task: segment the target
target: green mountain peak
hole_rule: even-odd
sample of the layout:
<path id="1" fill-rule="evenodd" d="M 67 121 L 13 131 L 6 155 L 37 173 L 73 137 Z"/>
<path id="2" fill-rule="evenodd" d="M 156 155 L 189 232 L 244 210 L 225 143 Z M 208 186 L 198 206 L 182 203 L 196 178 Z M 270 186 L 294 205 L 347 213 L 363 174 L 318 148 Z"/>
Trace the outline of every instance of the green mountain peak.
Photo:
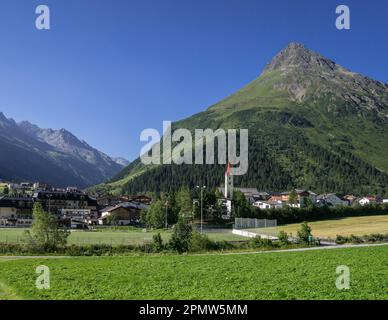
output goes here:
<path id="1" fill-rule="evenodd" d="M 294 187 L 310 189 L 320 192 L 332 192 L 362 194 L 373 193 L 388 195 L 388 161 L 385 154 L 388 149 L 388 85 L 348 70 L 338 64 L 301 44 L 293 42 L 273 58 L 259 77 L 235 93 L 204 111 L 174 124 L 174 128 L 201 129 L 233 128 L 249 129 L 249 170 L 245 176 L 237 177 L 235 182 L 242 187 L 255 187 L 262 190 L 273 191 L 281 191 Z M 191 187 L 200 184 L 215 187 L 222 184 L 224 166 L 212 165 L 208 166 L 178 165 L 157 166 L 147 167 L 137 160 L 121 172 L 112 183 L 105 186 L 105 188 L 113 187 L 129 193 L 144 191 L 161 191 L 176 190 L 183 185 Z"/>

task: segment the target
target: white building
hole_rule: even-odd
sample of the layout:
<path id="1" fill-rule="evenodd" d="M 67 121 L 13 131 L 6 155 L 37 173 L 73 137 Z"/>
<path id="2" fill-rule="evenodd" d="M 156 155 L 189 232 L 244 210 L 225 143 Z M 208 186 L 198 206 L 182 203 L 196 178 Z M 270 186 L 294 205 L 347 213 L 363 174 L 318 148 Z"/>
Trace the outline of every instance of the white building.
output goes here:
<path id="1" fill-rule="evenodd" d="M 61 218 L 65 220 L 68 219 L 70 222 L 70 227 L 73 229 L 80 229 L 84 228 L 91 223 L 89 223 L 91 216 L 91 210 L 89 209 L 61 209 Z"/>
<path id="2" fill-rule="evenodd" d="M 364 197 L 360 199 L 359 198 L 358 202 L 361 206 L 365 206 L 371 204 L 371 200 L 369 198 L 365 197 Z"/>
<path id="3" fill-rule="evenodd" d="M 283 208 L 284 204 L 283 202 L 279 200 L 280 201 L 257 201 L 252 204 L 255 207 L 259 208 L 263 210 L 272 209 L 278 209 Z"/>
<path id="4" fill-rule="evenodd" d="M 271 209 L 271 205 L 269 203 L 262 201 L 257 201 L 252 204 L 252 206 L 253 206 L 257 208 L 265 210 L 266 209 Z"/>

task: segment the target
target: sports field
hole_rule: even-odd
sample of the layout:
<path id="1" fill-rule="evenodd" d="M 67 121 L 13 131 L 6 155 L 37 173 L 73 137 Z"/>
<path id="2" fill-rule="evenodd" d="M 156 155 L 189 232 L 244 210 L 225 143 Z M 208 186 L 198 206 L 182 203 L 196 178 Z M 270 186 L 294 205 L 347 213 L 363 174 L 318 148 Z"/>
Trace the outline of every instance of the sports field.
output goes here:
<path id="1" fill-rule="evenodd" d="M 176 256 L 88 257 L 49 259 L 36 259 L 0 260 L 0 299 L 178 299 L 388 299 L 388 246 L 375 247 L 353 248 L 298 252 L 268 253 L 241 255 L 237 254 L 232 255 Z M 38 290 L 35 286 L 36 277 L 35 270 L 38 265 L 44 265 L 50 268 L 51 281 L 49 290 Z M 340 264 L 350 267 L 350 290 L 339 291 L 335 285 L 337 276 L 336 269 Z"/>
<path id="2" fill-rule="evenodd" d="M 81 245 L 94 244 L 130 245 L 136 245 L 151 241 L 153 236 L 159 232 L 161 233 L 162 238 L 166 241 L 171 237 L 171 231 L 149 231 L 145 232 L 140 228 L 138 229 L 129 229 L 126 231 L 119 230 L 115 231 L 110 230 L 98 231 L 73 231 L 68 239 L 68 245 L 75 244 Z M 21 243 L 23 240 L 23 233 L 25 229 L 0 229 L 0 243 Z M 232 234 L 232 230 L 222 229 L 218 230 L 214 229 L 210 232 L 205 232 L 210 239 L 217 241 L 231 241 L 246 240 L 246 238 Z"/>
<path id="3" fill-rule="evenodd" d="M 353 217 L 313 222 L 309 222 L 309 224 L 312 228 L 312 232 L 315 237 L 326 238 L 331 238 L 335 239 L 337 235 L 348 236 L 352 234 L 359 236 L 367 235 L 375 233 L 388 234 L 388 215 L 383 215 L 379 216 L 373 216 Z M 278 226 L 277 228 L 255 229 L 249 229 L 249 231 L 266 234 L 272 234 L 282 230 L 296 237 L 297 231 L 300 227 L 300 224 L 290 224 L 288 225 Z"/>

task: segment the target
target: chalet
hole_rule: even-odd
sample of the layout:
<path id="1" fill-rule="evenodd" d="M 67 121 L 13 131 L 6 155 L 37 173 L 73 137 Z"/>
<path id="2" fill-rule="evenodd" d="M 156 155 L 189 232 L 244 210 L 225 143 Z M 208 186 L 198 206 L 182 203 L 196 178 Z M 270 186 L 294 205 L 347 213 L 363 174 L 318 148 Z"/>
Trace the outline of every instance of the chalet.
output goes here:
<path id="1" fill-rule="evenodd" d="M 271 195 L 269 193 L 265 192 L 258 192 L 257 194 L 253 194 L 252 196 L 255 201 L 268 201 L 271 197 Z"/>
<path id="2" fill-rule="evenodd" d="M 352 195 L 345 195 L 343 198 L 343 200 L 347 201 L 350 206 L 354 204 L 356 202 L 357 198 L 356 196 Z"/>
<path id="3" fill-rule="evenodd" d="M 310 199 L 312 203 L 316 203 L 317 197 L 317 196 L 314 192 L 307 190 L 301 189 L 297 189 L 295 190 L 297 197 L 297 203 L 292 205 L 292 206 L 299 207 L 303 207 L 306 198 Z M 282 202 L 289 203 L 290 199 L 290 196 L 291 192 L 282 192 L 280 195 L 280 201 Z"/>
<path id="4" fill-rule="evenodd" d="M 135 206 L 131 203 L 120 203 L 120 204 L 110 207 L 101 210 L 101 216 L 98 220 L 100 225 L 107 225 L 111 224 L 118 225 L 126 225 L 135 224 L 139 222 L 141 209 Z"/>
<path id="5" fill-rule="evenodd" d="M 60 216 L 60 223 L 65 226 L 74 229 L 85 229 L 92 225 L 96 225 L 98 222 L 98 213 L 96 212 L 92 213 L 90 209 L 61 209 Z"/>
<path id="6" fill-rule="evenodd" d="M 258 197 L 259 195 L 259 191 L 255 188 L 240 188 L 234 187 L 235 192 L 236 190 L 239 191 L 244 194 L 244 195 L 249 202 L 252 203 L 255 201 L 255 197 Z"/>
<path id="7" fill-rule="evenodd" d="M 101 196 L 97 197 L 97 202 L 100 207 L 105 207 L 114 206 L 120 203 L 130 201 L 130 197 L 124 196 L 112 196 L 108 195 L 110 196 Z"/>
<path id="8" fill-rule="evenodd" d="M 274 202 L 282 202 L 282 195 L 279 193 L 273 193 L 269 199 L 267 200 Z"/>
<path id="9" fill-rule="evenodd" d="M 349 204 L 349 202 L 338 197 L 337 195 L 333 193 L 328 193 L 330 194 L 322 194 L 317 197 L 317 203 L 322 205 L 335 206 L 348 206 Z"/>
<path id="10" fill-rule="evenodd" d="M 140 195 L 138 196 L 130 196 L 127 201 L 136 203 L 140 203 L 148 205 L 150 205 L 152 201 L 152 198 L 149 197 L 144 195 Z"/>

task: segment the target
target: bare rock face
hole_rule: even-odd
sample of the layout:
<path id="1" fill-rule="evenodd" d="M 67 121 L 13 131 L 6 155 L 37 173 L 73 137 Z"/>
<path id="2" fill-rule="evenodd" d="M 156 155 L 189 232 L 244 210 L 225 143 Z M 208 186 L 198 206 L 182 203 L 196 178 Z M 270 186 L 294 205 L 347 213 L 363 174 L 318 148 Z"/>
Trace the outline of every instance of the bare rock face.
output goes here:
<path id="1" fill-rule="evenodd" d="M 279 70 L 285 72 L 289 72 L 293 70 L 291 69 L 297 68 L 301 70 L 319 70 L 323 73 L 329 73 L 340 68 L 336 63 L 307 48 L 302 44 L 296 43 L 291 43 L 283 50 L 277 55 L 272 60 L 267 66 L 263 72 L 269 72 Z"/>
<path id="2" fill-rule="evenodd" d="M 274 85 L 274 89 L 281 90 L 288 92 L 290 100 L 302 103 L 321 99 L 328 96 L 344 100 L 347 105 L 346 112 L 352 110 L 353 113 L 371 112 L 375 112 L 378 117 L 384 118 L 388 118 L 388 85 L 350 71 L 331 60 L 324 57 L 318 53 L 307 48 L 303 45 L 298 43 L 291 43 L 271 60 L 264 70 L 261 77 L 270 77 L 277 74 L 278 78 Z"/>
<path id="3" fill-rule="evenodd" d="M 113 157 L 112 160 L 116 162 L 118 164 L 124 167 L 128 166 L 130 163 L 131 162 L 126 159 L 121 157 Z"/>

